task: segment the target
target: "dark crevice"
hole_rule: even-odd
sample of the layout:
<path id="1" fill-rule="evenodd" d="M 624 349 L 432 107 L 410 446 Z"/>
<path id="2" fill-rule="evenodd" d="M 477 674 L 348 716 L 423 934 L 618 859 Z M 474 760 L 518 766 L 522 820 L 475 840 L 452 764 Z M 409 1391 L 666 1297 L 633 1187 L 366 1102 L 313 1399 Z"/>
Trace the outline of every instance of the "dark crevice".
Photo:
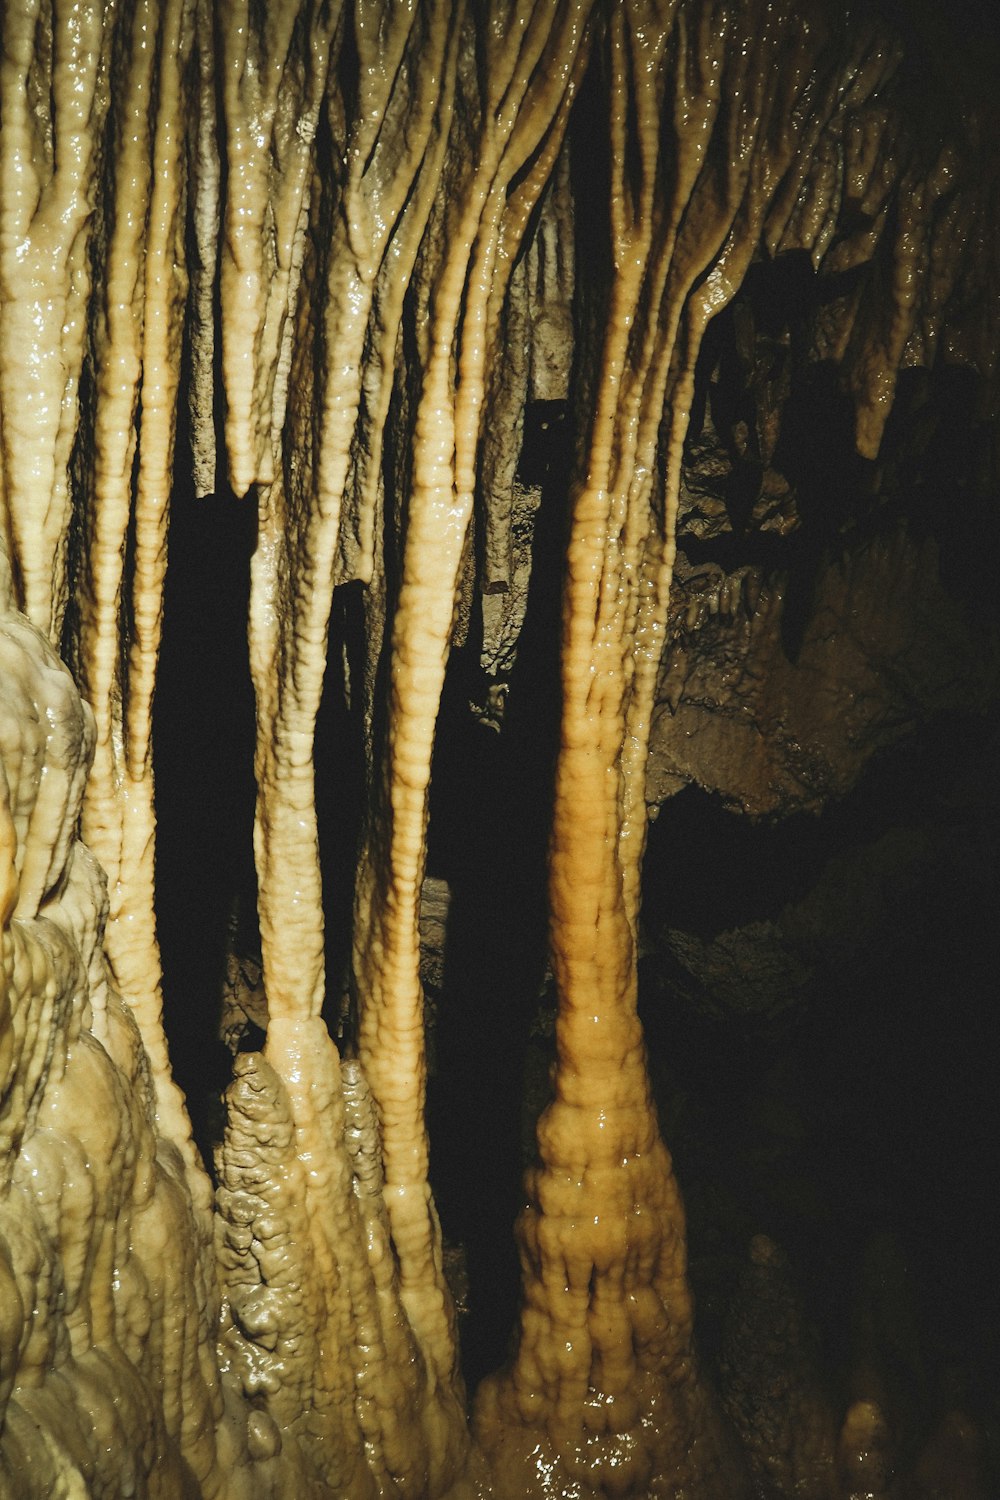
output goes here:
<path id="1" fill-rule="evenodd" d="M 196 1140 L 209 1163 L 218 1132 L 218 1096 L 229 1080 L 230 1059 L 219 1037 L 220 1008 L 231 921 L 239 922 L 251 952 L 256 925 L 256 889 L 252 858 L 254 713 L 246 633 L 250 558 L 256 538 L 256 496 L 237 500 L 229 493 L 196 499 L 189 487 L 178 487 L 173 499 L 164 598 L 164 625 L 154 713 L 154 759 L 157 819 L 157 925 L 164 975 L 164 1016 L 174 1076 L 187 1097 Z"/>

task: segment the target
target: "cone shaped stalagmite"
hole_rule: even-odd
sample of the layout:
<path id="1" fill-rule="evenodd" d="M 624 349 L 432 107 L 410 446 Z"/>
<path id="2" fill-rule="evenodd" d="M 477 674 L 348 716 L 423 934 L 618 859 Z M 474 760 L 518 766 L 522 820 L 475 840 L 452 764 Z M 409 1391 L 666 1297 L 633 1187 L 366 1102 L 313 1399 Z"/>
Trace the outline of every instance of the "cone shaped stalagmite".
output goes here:
<path id="1" fill-rule="evenodd" d="M 962 179 L 955 147 L 914 143 L 894 91 L 898 46 L 836 5 L 691 0 L 278 0 L 9 0 L 0 17 L 0 909 L 0 1495 L 205 1496 L 671 1496 L 716 1500 L 750 1493 L 746 1460 L 698 1364 L 682 1202 L 652 1100 L 636 1001 L 639 883 L 646 828 L 645 763 L 672 576 L 682 460 L 702 336 L 739 290 L 753 258 L 793 252 L 860 276 L 827 313 L 821 341 L 856 399 L 858 450 L 877 453 L 900 365 L 949 356 L 991 374 L 992 321 L 967 316 L 994 253 L 988 195 Z M 511 582 L 511 502 L 528 397 L 567 400 L 576 443 L 563 586 L 561 709 L 550 842 L 550 949 L 558 997 L 554 1078 L 518 1225 L 523 1298 L 511 1364 L 482 1385 L 469 1423 L 429 1170 L 419 919 L 434 738 L 451 644 L 467 631 L 476 581 L 496 602 Z M 254 845 L 267 1027 L 263 1049 L 236 1057 L 212 1189 L 169 1067 L 155 919 L 152 724 L 179 399 L 186 405 L 197 493 L 228 486 L 257 516 L 247 627 L 256 712 Z M 340 978 L 327 973 L 314 754 L 335 589 L 363 588 L 366 632 L 350 687 L 363 742 L 365 799 L 353 899 L 350 1056 L 343 1059 L 323 1019 Z M 795 1443 L 832 1494 L 857 1471 L 858 1405 L 837 1447 Z"/>
<path id="2" fill-rule="evenodd" d="M 636 940 L 640 867 L 645 837 L 644 763 L 672 569 L 681 454 L 691 404 L 695 362 L 706 325 L 737 291 L 761 234 L 774 183 L 782 182 L 808 135 L 835 117 L 841 102 L 828 80 L 822 42 L 802 28 L 788 69 L 800 89 L 812 89 L 819 118 L 801 109 L 801 97 L 775 98 L 770 83 L 774 49 L 792 28 L 776 6 L 759 18 L 706 7 L 699 18 L 631 4 L 614 10 L 608 28 L 611 289 L 586 457 L 575 489 L 564 602 L 562 671 L 563 705 L 550 862 L 550 931 L 558 1001 L 554 1098 L 539 1123 L 539 1165 L 528 1174 L 529 1201 L 518 1226 L 525 1291 L 516 1359 L 479 1397 L 478 1433 L 495 1458 L 502 1492 L 739 1495 L 750 1490 L 696 1366 L 682 1204 L 651 1100 L 636 1000 Z"/>

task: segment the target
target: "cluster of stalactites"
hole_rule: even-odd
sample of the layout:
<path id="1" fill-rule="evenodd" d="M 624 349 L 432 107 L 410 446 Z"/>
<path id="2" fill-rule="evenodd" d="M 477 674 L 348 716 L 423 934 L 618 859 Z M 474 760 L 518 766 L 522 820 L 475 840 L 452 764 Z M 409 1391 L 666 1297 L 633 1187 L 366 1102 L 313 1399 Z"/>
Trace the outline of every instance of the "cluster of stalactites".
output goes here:
<path id="1" fill-rule="evenodd" d="M 108 1453 L 141 1493 L 343 1493 L 458 1494 L 474 1471 L 428 1169 L 417 926 L 433 737 L 448 651 L 479 607 L 489 660 L 509 665 L 523 613 L 525 545 L 510 523 L 540 498 L 517 466 L 528 403 L 567 403 L 578 437 L 565 591 L 562 744 L 556 781 L 551 888 L 553 960 L 559 992 L 558 1067 L 519 1231 L 525 1287 L 516 1359 L 481 1396 L 476 1425 L 500 1494 L 564 1485 L 579 1493 L 739 1494 L 744 1477 L 695 1360 L 681 1200 L 651 1102 L 635 1005 L 635 940 L 650 705 L 665 626 L 682 451 L 702 334 L 758 256 L 807 251 L 819 273 L 846 282 L 815 327 L 815 357 L 837 360 L 858 403 L 858 448 L 875 455 L 901 364 L 966 359 L 991 376 L 997 304 L 980 300 L 993 261 L 992 202 L 947 143 L 929 157 L 893 97 L 899 50 L 877 31 L 788 5 L 512 0 L 503 5 L 136 0 L 16 0 L 4 7 L 0 160 L 0 507 L 11 598 L 34 623 L 3 616 L 2 1117 L 8 1174 L 0 1205 L 0 1398 L 6 1402 L 3 1485 L 32 1465 L 38 1495 L 70 1480 L 112 1493 Z M 241 1058 L 230 1093 L 213 1243 L 209 1192 L 166 1061 L 153 907 L 153 805 L 150 739 L 178 392 L 187 381 L 196 488 L 214 489 L 222 469 L 259 512 L 249 617 L 257 710 L 255 847 L 269 1025 L 264 1055 Z M 353 917 L 359 1060 L 344 1068 L 319 1016 L 327 990 L 312 756 L 335 585 L 365 583 L 369 642 L 362 683 L 369 797 Z M 591 162 L 571 124 L 579 96 L 606 116 L 606 147 Z M 389 683 L 383 737 L 376 739 L 375 684 Z M 66 651 L 88 711 L 42 637 Z"/>
<path id="2" fill-rule="evenodd" d="M 671 580 L 681 461 L 699 349 L 707 324 L 734 298 L 754 257 L 806 250 L 822 275 L 861 266 L 856 291 L 828 313 L 817 343 L 840 321 L 844 378 L 857 397 L 859 449 L 871 458 L 878 450 L 899 364 L 933 354 L 938 330 L 954 327 L 975 266 L 947 253 L 977 200 L 951 195 L 953 156 L 920 157 L 891 103 L 898 52 L 889 39 L 864 25 L 837 32 L 780 6 L 738 13 L 679 7 L 669 37 L 641 7 L 623 7 L 609 19 L 606 42 L 611 134 L 608 177 L 611 284 L 600 300 L 601 326 L 576 330 L 598 357 L 583 379 L 590 401 L 575 481 L 564 600 L 562 718 L 550 860 L 550 932 L 559 999 L 554 1096 L 538 1127 L 539 1164 L 527 1174 L 527 1205 L 517 1228 L 525 1287 L 517 1352 L 510 1368 L 481 1389 L 476 1434 L 492 1456 L 502 1492 L 520 1493 L 542 1483 L 580 1494 L 687 1492 L 724 1496 L 749 1493 L 752 1481 L 698 1372 L 686 1275 L 683 1211 L 651 1103 L 635 1007 L 638 882 L 645 830 L 644 767 Z M 790 1443 L 779 1459 L 789 1491 L 814 1481 L 835 1487 L 833 1437 L 817 1456 L 809 1421 L 800 1446 Z M 579 247 L 579 274 L 593 276 Z"/>

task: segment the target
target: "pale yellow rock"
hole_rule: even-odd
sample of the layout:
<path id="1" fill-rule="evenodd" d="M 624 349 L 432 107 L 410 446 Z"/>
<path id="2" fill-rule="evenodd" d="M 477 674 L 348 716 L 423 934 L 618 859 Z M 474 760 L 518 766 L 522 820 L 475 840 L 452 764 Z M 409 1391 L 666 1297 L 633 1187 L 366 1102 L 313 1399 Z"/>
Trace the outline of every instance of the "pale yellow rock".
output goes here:
<path id="1" fill-rule="evenodd" d="M 11 535 L 18 560 L 20 598 L 27 614 L 54 642 L 59 640 L 67 599 L 66 558 L 72 504 L 68 469 L 76 431 L 78 387 L 84 351 L 89 292 L 89 233 L 99 143 L 110 100 L 109 75 L 114 9 L 101 0 L 12 1 L 1 15 L 3 126 L 0 146 L 0 445 L 3 450 L 2 531 Z"/>
<path id="2" fill-rule="evenodd" d="M 991 371 L 992 313 L 977 330 L 949 323 L 992 227 L 947 144 L 931 163 L 913 157 L 891 100 L 897 47 L 867 24 L 848 36 L 808 6 L 682 0 L 316 3 L 312 0 L 10 0 L 0 26 L 0 1497 L 223 1497 L 665 1496 L 737 1500 L 746 1480 L 697 1363 L 681 1198 L 652 1104 L 636 1007 L 636 945 L 649 731 L 672 573 L 681 462 L 701 338 L 758 255 L 806 250 L 818 270 L 864 269 L 884 247 L 889 295 L 881 309 L 859 292 L 829 312 L 816 344 L 845 363 L 863 454 L 876 455 L 901 364 L 961 355 Z M 477 488 L 497 476 L 485 547 L 489 584 L 512 581 L 506 522 L 524 401 L 563 401 L 577 378 L 592 399 L 577 462 L 564 586 L 563 695 L 549 894 L 558 1011 L 555 1079 L 518 1229 L 525 1292 L 512 1367 L 483 1386 L 470 1435 L 428 1168 L 419 924 L 433 741 L 450 646 L 474 618 Z M 236 1057 L 215 1205 L 166 1056 L 154 914 L 155 838 L 151 732 L 184 339 L 190 338 L 196 487 L 213 486 L 217 417 L 234 490 L 258 489 L 248 633 L 257 715 L 255 840 L 267 1036 L 263 1053 Z M 343 1064 L 320 1016 L 328 997 L 313 758 L 336 585 L 368 586 L 361 706 L 367 797 L 352 932 L 359 1054 Z M 584 82 L 609 111 L 606 312 L 601 328 L 574 328 L 579 226 L 565 141 Z M 857 1402 L 841 1434 L 842 1489 L 888 1484 L 882 1414 Z M 949 1461 L 972 1474 L 975 1433 L 954 1416 L 921 1463 L 927 1485 Z M 512 433 L 488 434 L 490 398 L 502 390 Z M 840 238 L 842 203 L 867 220 Z"/>
<path id="3" fill-rule="evenodd" d="M 93 719 L 51 648 L 24 618 L 8 614 L 0 623 L 0 727 L 18 896 L 3 925 L 1 969 L 5 1070 L 0 1108 L 4 1176 L 0 1193 L 0 1320 L 5 1334 L 0 1380 L 4 1400 L 1 1473 L 8 1492 L 28 1500 L 52 1494 L 118 1494 L 127 1481 L 141 1495 L 214 1494 L 219 1490 L 215 1427 L 221 1404 L 218 1369 L 203 1353 L 217 1316 L 184 1167 L 176 1149 L 154 1136 L 154 1086 L 149 1061 L 131 1016 L 108 984 L 101 944 L 107 907 L 103 881 L 74 833 L 93 745 Z M 88 1029 L 97 1020 L 103 1042 Z"/>

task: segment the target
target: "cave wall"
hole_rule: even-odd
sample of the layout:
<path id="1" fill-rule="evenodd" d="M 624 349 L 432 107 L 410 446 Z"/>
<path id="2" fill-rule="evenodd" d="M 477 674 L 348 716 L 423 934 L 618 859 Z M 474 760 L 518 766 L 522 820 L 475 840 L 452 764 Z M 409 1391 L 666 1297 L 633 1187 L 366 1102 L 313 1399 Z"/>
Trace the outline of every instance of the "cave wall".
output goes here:
<path id="1" fill-rule="evenodd" d="M 986 454 L 957 499 L 978 515 L 989 502 L 995 406 L 994 195 L 976 153 L 990 131 L 953 36 L 940 37 L 922 10 L 877 18 L 833 5 L 595 4 L 214 6 L 209 0 L 20 1 L 3 14 L 0 270 L 3 951 L 0 1238 L 0 1488 L 9 1495 L 736 1495 L 977 1494 L 980 1436 L 952 1421 L 892 1474 L 884 1403 L 820 1392 L 793 1329 L 772 1347 L 762 1306 L 798 1327 L 782 1251 L 759 1237 L 722 1362 L 724 1401 L 697 1351 L 683 1203 L 654 1098 L 639 1012 L 640 902 L 647 818 L 693 785 L 756 818 L 817 811 L 855 786 L 871 759 L 935 716 L 984 714 L 995 700 L 996 620 L 952 570 L 933 495 L 948 470 L 936 402 L 963 371 L 968 439 Z M 543 735 L 528 820 L 545 831 L 528 885 L 547 912 L 553 1066 L 515 1228 L 522 1289 L 509 1361 L 466 1402 L 447 1259 L 430 1184 L 426 1034 L 428 857 L 456 687 L 466 722 L 510 745 Z M 230 1032 L 223 1118 L 198 1136 L 168 1059 L 155 828 L 153 718 L 171 535 L 183 565 L 205 542 L 195 519 L 169 520 L 173 505 L 244 508 L 216 592 L 254 697 L 229 763 L 253 784 L 253 872 L 241 875 L 229 946 Z M 322 856 L 331 725 L 353 766 L 340 888 Z"/>

